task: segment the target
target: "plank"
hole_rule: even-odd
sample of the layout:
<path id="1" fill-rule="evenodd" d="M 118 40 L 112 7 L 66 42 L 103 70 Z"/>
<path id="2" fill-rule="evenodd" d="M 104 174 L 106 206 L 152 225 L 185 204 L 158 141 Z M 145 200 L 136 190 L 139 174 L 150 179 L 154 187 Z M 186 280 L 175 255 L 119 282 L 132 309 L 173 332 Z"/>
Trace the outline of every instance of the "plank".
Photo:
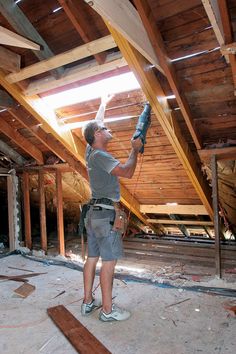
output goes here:
<path id="1" fill-rule="evenodd" d="M 151 205 L 140 205 L 140 211 L 144 213 L 165 214 L 177 214 L 196 215 L 208 215 L 206 208 L 202 205 Z"/>
<path id="2" fill-rule="evenodd" d="M 28 283 L 25 283 L 21 285 L 21 286 L 14 290 L 15 293 L 20 296 L 24 298 L 28 297 L 36 288 L 35 286 Z"/>
<path id="3" fill-rule="evenodd" d="M 52 307 L 47 309 L 48 314 L 56 325 L 62 332 L 67 338 L 79 354 L 112 354 L 95 336 L 74 317 L 62 304 L 58 306 Z"/>
<path id="4" fill-rule="evenodd" d="M 35 50 L 40 50 L 40 46 L 37 44 L 5 28 L 1 26 L 0 27 L 0 42 L 1 44 L 14 46 L 24 48 Z"/>
<path id="5" fill-rule="evenodd" d="M 24 68 L 18 72 L 7 75 L 6 78 L 9 83 L 14 83 L 40 74 L 62 66 L 76 61 L 90 56 L 97 53 L 116 47 L 114 40 L 111 35 L 98 39 L 86 44 L 77 47 L 60 54 L 54 56 L 54 57 L 46 59 L 34 64 Z"/>
<path id="6" fill-rule="evenodd" d="M 146 58 L 151 63 L 156 66 L 157 69 L 163 73 L 153 48 L 148 37 L 137 11 L 133 5 L 127 0 L 94 0 L 96 1 L 85 0 L 89 5 L 105 19 L 111 23 L 114 28 L 118 31 Z"/>
<path id="7" fill-rule="evenodd" d="M 198 150 L 199 156 L 200 154 L 201 159 L 209 161 L 212 155 L 216 155 L 217 156 L 217 160 L 227 160 L 227 159 L 231 160 L 236 159 L 236 147 L 234 146 L 230 147 L 220 148 L 210 149 L 206 149 Z"/>
<path id="8" fill-rule="evenodd" d="M 8 49 L 4 48 L 5 47 L 0 46 L 0 67 L 5 70 L 11 72 L 19 71 L 20 70 L 21 60 L 21 56 L 15 53 L 14 53 Z"/>

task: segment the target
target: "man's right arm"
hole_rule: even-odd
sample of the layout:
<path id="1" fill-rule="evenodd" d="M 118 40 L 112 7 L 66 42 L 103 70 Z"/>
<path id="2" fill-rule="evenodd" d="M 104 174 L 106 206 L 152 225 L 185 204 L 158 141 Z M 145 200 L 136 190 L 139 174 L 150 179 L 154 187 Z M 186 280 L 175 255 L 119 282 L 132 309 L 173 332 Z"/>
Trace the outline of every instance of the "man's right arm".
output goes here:
<path id="1" fill-rule="evenodd" d="M 133 139 L 131 140 L 132 148 L 131 152 L 128 159 L 124 164 L 120 164 L 115 167 L 111 172 L 111 174 L 119 177 L 132 178 L 133 174 L 134 174 L 137 163 L 138 154 L 143 144 L 140 138 L 134 140 Z"/>

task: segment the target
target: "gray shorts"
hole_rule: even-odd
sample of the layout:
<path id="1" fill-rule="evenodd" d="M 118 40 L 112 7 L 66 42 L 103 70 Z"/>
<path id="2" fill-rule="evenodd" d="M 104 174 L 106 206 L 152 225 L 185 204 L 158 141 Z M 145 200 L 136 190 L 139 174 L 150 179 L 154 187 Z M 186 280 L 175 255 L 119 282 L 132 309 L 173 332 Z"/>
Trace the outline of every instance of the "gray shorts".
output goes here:
<path id="1" fill-rule="evenodd" d="M 112 230 L 112 224 L 114 221 L 115 215 L 115 211 L 106 209 L 100 207 L 90 206 L 85 219 L 85 225 L 87 233 L 88 251 L 88 257 L 97 257 L 101 256 L 103 261 L 109 261 L 118 259 L 123 257 L 122 237 L 120 233 Z"/>

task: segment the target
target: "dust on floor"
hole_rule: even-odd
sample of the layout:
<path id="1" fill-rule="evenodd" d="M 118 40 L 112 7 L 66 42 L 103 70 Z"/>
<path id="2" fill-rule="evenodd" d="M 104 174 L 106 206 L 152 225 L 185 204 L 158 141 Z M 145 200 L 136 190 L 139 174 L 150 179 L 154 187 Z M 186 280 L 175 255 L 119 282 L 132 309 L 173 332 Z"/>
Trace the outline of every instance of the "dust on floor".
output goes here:
<path id="1" fill-rule="evenodd" d="M 149 284 L 133 282 L 126 283 L 119 279 L 114 279 L 114 290 L 115 302 L 120 306 L 126 308 L 132 312 L 131 318 L 127 321 L 118 323 L 103 323 L 98 320 L 98 311 L 87 318 L 82 317 L 80 313 L 80 307 L 83 295 L 83 287 L 82 272 L 60 266 L 46 265 L 49 263 L 40 263 L 24 258 L 20 255 L 13 255 L 0 259 L 0 275 L 18 275 L 26 273 L 30 270 L 39 273 L 46 273 L 29 279 L 29 283 L 36 287 L 35 291 L 26 298 L 19 297 L 13 291 L 22 284 L 14 281 L 1 280 L 0 289 L 1 294 L 0 309 L 0 353 L 9 354 L 76 354 L 75 350 L 51 320 L 46 313 L 47 308 L 58 305 L 63 305 L 85 326 L 114 354 L 178 354 L 207 353 L 235 354 L 235 342 L 236 318 L 224 308 L 226 304 L 236 305 L 236 298 L 227 297 L 177 289 L 165 288 Z M 236 289 L 236 282 L 230 283 L 212 278 L 206 283 L 198 283 L 205 286 L 218 286 Z M 96 297 L 101 297 L 99 286 L 95 293 Z M 24 268 L 26 272 L 14 269 L 8 267 Z M 99 278 L 96 277 L 95 286 L 99 284 Z"/>

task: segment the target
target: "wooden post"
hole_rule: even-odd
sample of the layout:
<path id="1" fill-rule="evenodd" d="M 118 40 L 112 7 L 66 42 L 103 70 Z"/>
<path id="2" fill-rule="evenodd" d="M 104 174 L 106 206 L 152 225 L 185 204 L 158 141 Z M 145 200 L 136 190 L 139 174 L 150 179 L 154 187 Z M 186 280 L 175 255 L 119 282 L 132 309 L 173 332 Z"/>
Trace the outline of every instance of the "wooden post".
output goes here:
<path id="1" fill-rule="evenodd" d="M 219 214 L 218 193 L 218 184 L 217 163 L 217 159 L 216 155 L 212 155 L 211 160 L 212 180 L 212 197 L 213 201 L 214 219 L 215 240 L 215 255 L 216 275 L 217 277 L 221 278 L 221 255 L 220 224 Z"/>
<path id="2" fill-rule="evenodd" d="M 45 199 L 44 180 L 44 174 L 43 170 L 39 170 L 38 176 L 39 196 L 40 217 L 40 224 L 41 242 L 41 246 L 44 251 L 47 252 L 47 238 L 46 219 L 46 214 Z"/>
<path id="3" fill-rule="evenodd" d="M 13 188 L 12 184 L 13 184 L 12 176 L 8 176 L 7 179 L 7 187 L 8 205 L 8 216 L 9 234 L 9 250 L 12 251 L 15 249 L 14 247 L 15 241 L 14 243 L 15 238 L 14 231 L 14 226 L 13 207 Z"/>
<path id="4" fill-rule="evenodd" d="M 24 204 L 24 211 L 25 231 L 25 244 L 30 250 L 32 247 L 31 228 L 31 224 L 30 207 L 30 203 L 29 184 L 29 175 L 27 172 L 23 172 L 23 184 Z"/>
<path id="5" fill-rule="evenodd" d="M 58 234 L 59 250 L 59 254 L 64 255 L 65 253 L 64 233 L 64 229 L 63 210 L 63 205 L 62 186 L 62 180 L 61 171 L 57 170 L 56 173 L 56 185 L 57 205 L 57 226 Z"/>

